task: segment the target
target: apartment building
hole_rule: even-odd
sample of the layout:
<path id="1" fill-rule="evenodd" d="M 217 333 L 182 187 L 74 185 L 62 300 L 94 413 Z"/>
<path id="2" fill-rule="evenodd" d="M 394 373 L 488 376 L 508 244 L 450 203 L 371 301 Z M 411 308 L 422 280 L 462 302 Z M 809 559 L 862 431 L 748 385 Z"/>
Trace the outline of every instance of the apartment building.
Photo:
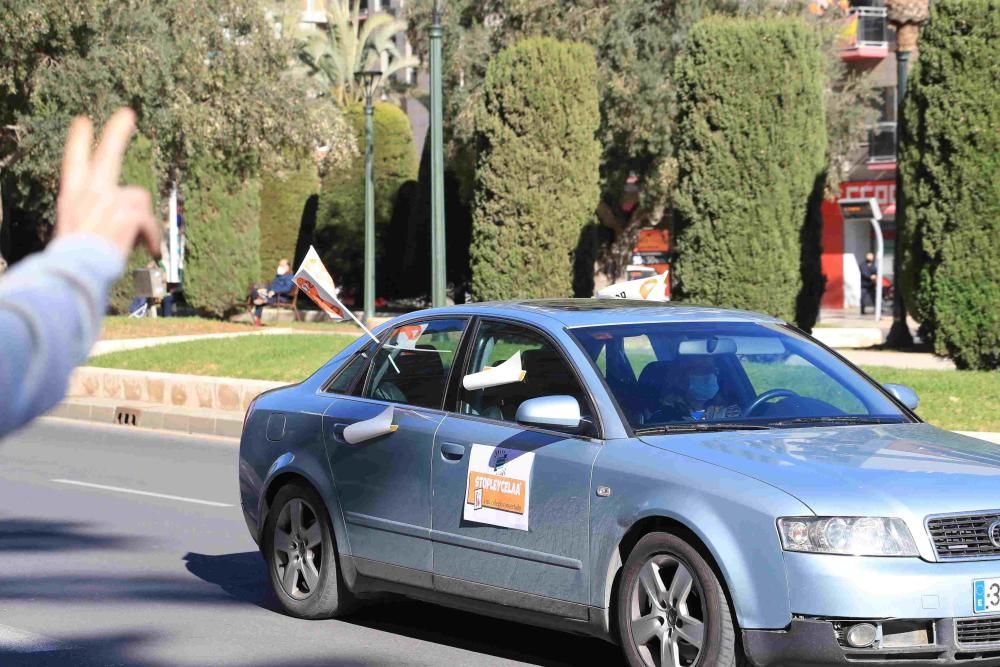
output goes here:
<path id="1" fill-rule="evenodd" d="M 894 45 L 895 31 L 887 22 L 884 0 L 851 0 L 825 10 L 845 13 L 840 56 L 851 68 L 869 71 L 879 92 L 878 116 L 868 132 L 867 140 L 848 156 L 848 178 L 841 184 L 840 198 L 877 198 L 884 217 L 881 223 L 884 237 L 884 268 L 886 276 L 893 279 L 892 268 L 896 234 L 895 218 L 897 120 L 896 114 L 897 70 Z M 827 281 L 822 303 L 823 308 L 853 308 L 860 305 L 861 281 L 859 263 L 867 252 L 874 252 L 873 232 L 869 223 L 845 222 L 835 201 L 826 201 L 823 205 L 823 243 L 822 268 Z"/>

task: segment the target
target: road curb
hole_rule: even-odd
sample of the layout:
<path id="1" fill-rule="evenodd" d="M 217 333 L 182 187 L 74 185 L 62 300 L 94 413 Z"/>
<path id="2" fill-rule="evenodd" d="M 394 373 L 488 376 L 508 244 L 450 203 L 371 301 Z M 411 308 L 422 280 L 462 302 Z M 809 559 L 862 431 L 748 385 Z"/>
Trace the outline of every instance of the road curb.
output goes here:
<path id="1" fill-rule="evenodd" d="M 251 401 L 262 392 L 287 385 L 281 382 L 111 369 L 85 366 L 77 369 L 70 379 L 66 399 L 50 412 L 49 416 L 134 428 L 172 431 L 192 434 L 238 438 L 241 434 L 244 415 Z"/>
<path id="2" fill-rule="evenodd" d="M 46 415 L 52 417 L 119 426 L 126 429 L 143 429 L 179 432 L 188 434 L 239 438 L 242 432 L 243 414 L 213 410 L 179 409 L 173 407 L 135 402 L 121 402 L 105 399 L 66 399 Z"/>
<path id="3" fill-rule="evenodd" d="M 251 401 L 262 392 L 287 385 L 281 382 L 176 374 L 146 371 L 122 370 L 85 366 L 77 369 L 72 375 L 68 385 L 66 398 L 77 400 L 100 400 L 111 399 L 122 404 L 145 404 L 177 409 L 216 410 L 238 414 L 241 419 Z"/>

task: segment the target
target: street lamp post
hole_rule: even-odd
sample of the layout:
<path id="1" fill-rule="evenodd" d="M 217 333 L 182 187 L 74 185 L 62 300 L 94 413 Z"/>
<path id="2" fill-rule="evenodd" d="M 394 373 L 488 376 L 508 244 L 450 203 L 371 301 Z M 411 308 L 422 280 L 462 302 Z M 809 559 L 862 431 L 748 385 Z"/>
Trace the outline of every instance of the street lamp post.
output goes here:
<path id="1" fill-rule="evenodd" d="M 355 77 L 362 84 L 365 97 L 365 198 L 364 221 L 364 300 L 363 321 L 368 325 L 374 314 L 375 290 L 375 239 L 373 158 L 374 154 L 373 97 L 382 75 L 381 70 L 366 70 L 355 73 Z"/>
<path id="2" fill-rule="evenodd" d="M 443 166 L 443 156 L 442 79 L 442 34 L 440 0 L 435 0 L 432 23 L 429 31 L 430 53 L 430 105 L 431 175 L 431 252 L 432 258 L 431 299 L 433 307 L 440 307 L 446 305 L 446 265 Z"/>
<path id="3" fill-rule="evenodd" d="M 920 26 L 927 21 L 929 14 L 929 0 L 886 0 L 887 18 L 896 28 L 897 96 L 897 123 L 902 121 L 901 114 L 906 88 L 910 55 L 917 47 Z M 903 249 L 900 243 L 903 231 L 901 223 L 905 222 L 905 212 L 904 191 L 900 183 L 899 135 L 897 131 L 896 244 L 893 260 L 895 288 L 893 303 L 893 323 L 885 342 L 891 347 L 912 347 L 913 339 L 906 321 L 907 315 L 901 282 Z"/>

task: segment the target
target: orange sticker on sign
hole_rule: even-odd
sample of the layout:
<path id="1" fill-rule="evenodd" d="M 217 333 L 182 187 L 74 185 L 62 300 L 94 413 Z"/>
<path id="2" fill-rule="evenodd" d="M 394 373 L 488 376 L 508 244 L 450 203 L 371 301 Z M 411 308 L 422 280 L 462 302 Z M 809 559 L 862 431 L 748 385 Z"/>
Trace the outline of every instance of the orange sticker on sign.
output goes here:
<path id="1" fill-rule="evenodd" d="M 467 521 L 527 531 L 529 527 L 530 497 L 530 487 L 534 453 L 497 446 L 473 444 L 470 456 L 463 518 Z"/>
<path id="2" fill-rule="evenodd" d="M 524 514 L 525 508 L 525 485 L 523 481 L 505 478 L 478 472 L 470 472 L 468 481 L 467 503 L 472 503 L 476 510 L 488 508 L 519 514 Z"/>

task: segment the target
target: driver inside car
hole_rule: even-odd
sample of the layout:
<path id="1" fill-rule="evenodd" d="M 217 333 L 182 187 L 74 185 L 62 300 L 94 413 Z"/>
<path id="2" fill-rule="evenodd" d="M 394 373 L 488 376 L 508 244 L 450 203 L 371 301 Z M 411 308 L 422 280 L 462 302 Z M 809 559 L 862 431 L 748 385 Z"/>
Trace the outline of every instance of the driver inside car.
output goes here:
<path id="1" fill-rule="evenodd" d="M 738 404 L 727 401 L 720 389 L 718 370 L 712 358 L 707 355 L 681 356 L 678 361 L 672 364 L 673 377 L 661 387 L 657 402 L 658 408 L 649 420 L 654 423 L 662 423 L 680 421 L 711 421 L 742 416 L 742 410 Z"/>

